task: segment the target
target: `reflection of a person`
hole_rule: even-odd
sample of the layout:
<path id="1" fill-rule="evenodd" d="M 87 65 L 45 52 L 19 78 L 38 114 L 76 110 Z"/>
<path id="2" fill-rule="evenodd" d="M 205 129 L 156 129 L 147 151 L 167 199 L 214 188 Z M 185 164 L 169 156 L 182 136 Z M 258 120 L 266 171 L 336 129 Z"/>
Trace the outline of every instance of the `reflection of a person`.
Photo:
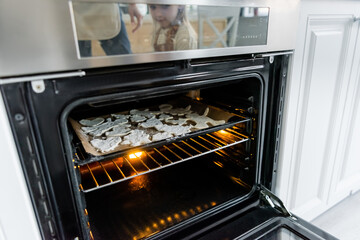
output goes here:
<path id="1" fill-rule="evenodd" d="M 120 9 L 120 15 L 121 29 L 118 35 L 113 38 L 99 41 L 104 52 L 108 55 L 127 54 L 131 53 L 131 47 L 126 30 L 125 24 L 122 18 L 122 13 Z M 143 17 L 137 8 L 135 4 L 129 4 L 128 8 L 128 12 L 130 16 L 132 25 L 135 26 L 132 30 L 133 34 L 142 24 Z M 81 57 L 88 57 L 92 55 L 91 50 L 91 41 L 87 40 L 79 40 L 78 43 Z M 136 17 L 136 22 L 134 21 Z"/>
<path id="2" fill-rule="evenodd" d="M 154 21 L 155 29 L 153 35 L 153 46 L 155 51 L 165 51 L 180 50 L 197 49 L 197 36 L 194 30 L 188 20 L 186 16 L 185 9 L 185 5 L 166 5 L 150 4 L 149 7 L 151 15 Z"/>

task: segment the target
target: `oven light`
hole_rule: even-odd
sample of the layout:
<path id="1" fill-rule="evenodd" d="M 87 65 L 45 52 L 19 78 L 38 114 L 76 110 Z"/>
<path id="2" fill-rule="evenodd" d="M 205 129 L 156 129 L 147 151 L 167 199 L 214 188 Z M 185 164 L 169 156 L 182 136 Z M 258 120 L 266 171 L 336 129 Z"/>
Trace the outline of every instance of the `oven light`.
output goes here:
<path id="1" fill-rule="evenodd" d="M 188 215 L 186 211 L 182 211 L 181 214 L 185 217 L 189 216 Z"/>
<path id="2" fill-rule="evenodd" d="M 223 134 L 227 134 L 227 132 L 223 130 L 218 131 Z"/>
<path id="3" fill-rule="evenodd" d="M 143 153 L 144 152 L 137 152 L 135 153 L 131 154 L 130 153 L 129 158 L 132 159 L 140 157 Z"/>

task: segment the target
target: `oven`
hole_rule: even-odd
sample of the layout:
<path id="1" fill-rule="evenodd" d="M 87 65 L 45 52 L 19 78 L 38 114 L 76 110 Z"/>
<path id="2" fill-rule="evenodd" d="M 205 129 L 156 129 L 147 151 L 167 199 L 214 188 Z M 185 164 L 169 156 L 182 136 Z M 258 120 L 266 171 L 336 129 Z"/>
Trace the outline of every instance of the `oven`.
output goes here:
<path id="1" fill-rule="evenodd" d="M 264 0 L 254 7 L 251 1 L 238 2 L 232 1 L 204 1 L 195 5 L 185 1 L 181 2 L 193 20 L 205 15 L 205 25 L 197 20 L 198 48 L 165 52 L 148 52 L 144 40 L 139 46 L 129 33 L 133 53 L 118 53 L 96 56 L 95 45 L 92 45 L 91 55 L 83 55 L 83 44 L 94 44 L 94 39 L 83 41 L 80 36 L 75 8 L 97 5 L 91 1 L 76 1 L 53 3 L 38 0 L 30 9 L 40 5 L 42 10 L 54 13 L 40 29 L 48 32 L 49 36 L 35 34 L 25 40 L 14 40 L 8 27 L 1 25 L 1 29 L 8 33 L 0 47 L 5 53 L 1 70 L 1 94 L 16 146 L 19 161 L 28 190 L 39 234 L 44 239 L 291 239 L 334 239 L 333 237 L 290 213 L 279 198 L 272 193 L 275 184 L 287 79 L 292 54 L 293 34 L 287 34 L 280 44 L 278 40 L 297 23 L 293 19 L 283 26 L 279 21 L 297 13 L 297 5 L 293 3 L 281 6 Z M 180 3 L 171 1 L 145 1 L 138 4 L 147 12 L 154 5 L 165 9 Z M 12 53 L 9 40 L 35 46 L 30 51 Z M 28 17 L 34 17 L 37 11 L 29 11 L 25 14 L 20 10 L 12 26 Z M 33 28 L 23 30 L 27 33 L 41 31 L 32 26 L 44 21 L 37 18 L 23 25 Z M 126 20 L 126 7 L 134 2 L 125 1 L 115 7 L 120 9 L 120 17 Z M 236 8 L 235 15 L 221 18 L 216 12 L 229 12 Z M 223 24 L 222 33 L 212 28 L 213 36 L 206 35 L 211 27 L 215 27 Z M 16 7 L 17 3 L 8 3 L 10 10 L 2 16 L 8 17 Z M 218 22 L 210 22 L 209 17 L 215 15 Z M 200 42 L 204 39 L 212 39 L 214 43 Z M 111 7 L 113 2 L 99 4 Z M 144 16 L 143 29 L 147 23 Z M 103 46 L 109 43 L 101 40 Z"/>

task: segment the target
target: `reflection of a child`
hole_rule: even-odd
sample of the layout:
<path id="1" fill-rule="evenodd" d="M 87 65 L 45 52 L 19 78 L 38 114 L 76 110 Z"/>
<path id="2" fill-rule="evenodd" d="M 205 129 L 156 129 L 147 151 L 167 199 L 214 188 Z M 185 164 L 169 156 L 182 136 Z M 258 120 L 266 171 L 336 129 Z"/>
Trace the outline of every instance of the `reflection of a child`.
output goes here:
<path id="1" fill-rule="evenodd" d="M 197 49 L 197 36 L 194 30 L 187 19 L 185 13 L 185 5 L 166 5 L 150 4 L 149 7 L 151 15 L 154 21 L 155 27 L 153 38 L 153 46 L 155 51 L 165 51 L 180 50 Z"/>
<path id="2" fill-rule="evenodd" d="M 103 50 L 107 55 L 128 54 L 132 52 L 130 44 L 126 30 L 125 24 L 122 18 L 122 13 L 120 9 L 120 15 L 121 29 L 118 35 L 111 39 L 101 40 L 99 41 Z M 130 16 L 132 25 L 135 26 L 132 30 L 133 33 L 141 27 L 143 17 L 137 8 L 136 4 L 129 4 L 128 8 L 128 12 Z M 87 57 L 91 56 L 91 41 L 87 40 L 78 41 L 80 53 L 81 57 Z M 136 17 L 136 22 L 134 21 Z"/>

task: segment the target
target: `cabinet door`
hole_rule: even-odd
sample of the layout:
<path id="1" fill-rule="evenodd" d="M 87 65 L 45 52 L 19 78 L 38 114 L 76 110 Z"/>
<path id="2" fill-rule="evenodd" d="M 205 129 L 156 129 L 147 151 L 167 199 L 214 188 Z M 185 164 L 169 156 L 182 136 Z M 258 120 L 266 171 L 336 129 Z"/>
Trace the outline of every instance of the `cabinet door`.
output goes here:
<path id="1" fill-rule="evenodd" d="M 345 128 L 344 123 L 349 116 L 350 110 L 344 112 L 348 99 L 348 94 L 351 83 L 350 79 L 357 37 L 358 25 L 353 21 L 355 5 L 342 5 L 338 6 L 334 3 L 303 1 L 298 33 L 298 38 L 293 61 L 293 67 L 290 81 L 288 85 L 284 121 L 279 170 L 279 178 L 276 191 L 279 196 L 284 199 L 290 210 L 307 220 L 311 220 L 330 208 L 335 202 L 331 200 L 331 192 L 334 184 L 335 166 L 340 165 L 343 159 L 339 159 L 340 146 L 339 141 Z M 349 167 L 344 170 L 346 176 L 354 174 L 350 166 L 355 161 L 349 158 Z M 358 2 L 353 4 L 359 6 Z"/>
<path id="2" fill-rule="evenodd" d="M 358 30 L 356 42 L 356 47 L 354 51 L 354 57 L 351 66 L 346 102 L 343 112 L 343 119 L 342 123 L 343 127 L 339 139 L 339 145 L 335 161 L 329 197 L 329 202 L 331 205 L 335 204 L 347 196 L 360 189 L 360 31 L 359 20 L 354 23 Z"/>

